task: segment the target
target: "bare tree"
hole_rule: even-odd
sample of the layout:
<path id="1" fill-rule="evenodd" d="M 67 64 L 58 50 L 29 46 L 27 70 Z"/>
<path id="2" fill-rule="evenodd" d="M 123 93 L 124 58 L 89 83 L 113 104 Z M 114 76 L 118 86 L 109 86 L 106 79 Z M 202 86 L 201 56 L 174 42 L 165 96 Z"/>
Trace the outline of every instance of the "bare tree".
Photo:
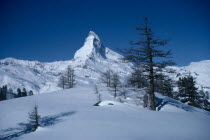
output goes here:
<path id="1" fill-rule="evenodd" d="M 114 95 L 115 99 L 117 96 L 117 92 L 118 88 L 120 85 L 121 84 L 119 76 L 117 73 L 113 73 L 111 80 L 111 85 L 114 89 Z"/>
<path id="2" fill-rule="evenodd" d="M 38 113 L 38 107 L 36 104 L 33 109 L 29 114 L 29 119 L 30 125 L 32 130 L 35 131 L 38 127 L 40 125 L 39 122 L 41 117 L 40 116 Z"/>
<path id="3" fill-rule="evenodd" d="M 65 89 L 66 84 L 67 80 L 67 79 L 63 73 L 59 78 L 58 85 L 60 87 L 63 89 Z"/>
<path id="4" fill-rule="evenodd" d="M 67 88 L 73 88 L 75 84 L 75 78 L 74 69 L 70 66 L 67 67 L 66 76 L 66 80 Z"/>
<path id="5" fill-rule="evenodd" d="M 120 94 L 122 96 L 123 96 L 124 99 L 128 98 L 127 97 L 125 88 L 124 90 L 123 88 Z"/>
<path id="6" fill-rule="evenodd" d="M 73 88 L 75 85 L 75 78 L 74 69 L 70 66 L 68 66 L 66 70 L 59 78 L 58 82 L 58 86 L 64 89 L 65 88 Z"/>
<path id="7" fill-rule="evenodd" d="M 148 89 L 149 108 L 152 110 L 156 110 L 155 103 L 155 98 L 154 89 L 155 85 L 154 84 L 154 80 L 156 76 L 156 71 L 157 71 L 169 65 L 175 64 L 171 61 L 160 61 L 163 59 L 155 59 L 158 58 L 170 58 L 167 56 L 171 55 L 171 51 L 165 51 L 157 48 L 167 45 L 167 40 L 162 40 L 157 38 L 152 31 L 148 24 L 148 18 L 144 18 L 144 25 L 141 27 L 137 27 L 136 30 L 140 31 L 139 36 L 140 34 L 143 38 L 136 42 L 131 42 L 132 45 L 135 45 L 135 47 L 131 47 L 128 49 L 120 50 L 121 52 L 125 54 L 125 55 L 124 59 L 135 64 L 135 67 L 139 67 L 143 68 L 146 73 L 144 76 L 148 79 L 149 83 Z"/>
<path id="8" fill-rule="evenodd" d="M 107 72 L 104 73 L 103 72 L 100 79 L 102 83 L 106 83 L 107 87 L 110 87 L 111 85 L 111 76 L 113 72 L 109 69 L 105 71 Z"/>

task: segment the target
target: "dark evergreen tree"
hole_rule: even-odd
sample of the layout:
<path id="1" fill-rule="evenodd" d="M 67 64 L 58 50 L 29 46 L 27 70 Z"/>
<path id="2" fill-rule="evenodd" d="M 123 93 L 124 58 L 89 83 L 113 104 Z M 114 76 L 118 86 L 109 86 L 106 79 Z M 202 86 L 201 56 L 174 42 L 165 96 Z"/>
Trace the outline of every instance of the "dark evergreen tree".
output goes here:
<path id="1" fill-rule="evenodd" d="M 200 107 L 201 101 L 202 96 L 203 96 L 201 92 L 199 96 L 198 89 L 199 88 L 195 87 L 195 85 L 196 83 L 194 79 L 190 74 L 189 76 L 180 78 L 179 79 L 177 83 L 179 90 L 179 99 L 183 102 L 187 102 L 189 106 L 190 105 L 197 107 Z"/>
<path id="2" fill-rule="evenodd" d="M 29 116 L 29 121 L 31 130 L 34 131 L 37 129 L 40 124 L 40 119 L 41 117 L 38 112 L 38 107 L 36 104 L 31 112 L 30 111 L 28 118 Z"/>
<path id="3" fill-rule="evenodd" d="M 190 75 L 189 76 L 180 78 L 179 79 L 177 83 L 179 91 L 179 99 L 183 102 L 188 102 L 188 104 L 193 106 L 197 106 L 197 104 L 196 100 L 197 100 L 199 95 L 198 94 L 197 89 L 199 89 L 195 87 L 195 82 L 194 78 Z"/>
<path id="4" fill-rule="evenodd" d="M 22 93 L 20 88 L 18 88 L 17 91 L 17 97 L 22 97 Z"/>
<path id="5" fill-rule="evenodd" d="M 6 100 L 7 100 L 7 94 L 8 90 L 7 85 L 6 85 L 2 87 L 2 91 L 4 99 L 3 97 L 3 99 Z"/>
<path id="6" fill-rule="evenodd" d="M 134 87 L 140 88 L 144 88 L 144 87 L 148 86 L 148 83 L 146 78 L 145 78 L 141 69 L 139 70 L 140 69 L 135 69 L 134 67 L 134 72 L 130 75 L 132 76 L 129 76 L 128 80 L 128 84 Z"/>
<path id="7" fill-rule="evenodd" d="M 144 24 L 142 27 L 138 27 L 135 29 L 141 32 L 139 33 L 143 38 L 136 42 L 131 42 L 132 45 L 136 45 L 135 46 L 128 49 L 120 50 L 123 54 L 125 54 L 124 60 L 126 61 L 133 62 L 137 68 L 143 68 L 144 72 L 145 72 L 144 76 L 148 79 L 149 83 L 148 89 L 149 101 L 149 108 L 152 110 L 156 110 L 155 103 L 155 96 L 154 91 L 155 85 L 154 81 L 156 76 L 156 72 L 161 69 L 169 65 L 175 64 L 171 61 L 160 61 L 163 59 L 155 59 L 158 58 L 167 58 L 171 55 L 171 51 L 165 51 L 157 48 L 167 45 L 167 40 L 161 40 L 156 37 L 155 36 L 148 24 L 148 19 L 144 17 Z M 138 46 L 140 47 L 135 47 Z"/>
<path id="8" fill-rule="evenodd" d="M 154 82 L 155 82 L 155 92 L 158 92 L 165 96 L 167 96 L 171 98 L 173 98 L 173 91 L 174 83 L 172 79 L 171 79 L 167 76 L 161 73 L 157 75 Z"/>
<path id="9" fill-rule="evenodd" d="M 198 91 L 198 95 L 196 100 L 197 102 L 197 107 L 201 108 L 202 109 L 206 109 L 204 110 L 210 111 L 210 102 L 208 101 L 209 97 L 208 98 L 209 94 L 206 90 L 205 92 L 203 87 L 200 87 L 202 88 Z"/>
<path id="10" fill-rule="evenodd" d="M 2 91 L 2 88 L 0 86 L 0 101 L 4 100 L 4 95 Z"/>
<path id="11" fill-rule="evenodd" d="M 196 83 L 194 79 L 190 74 L 189 76 L 185 77 L 179 78 L 179 81 L 177 83 L 179 90 L 178 99 L 183 102 L 187 103 L 189 105 L 210 111 L 210 104 L 208 100 L 208 92 L 205 92 L 203 88 L 202 87 L 199 91 L 198 88 L 194 86 Z"/>
<path id="12" fill-rule="evenodd" d="M 9 88 L 7 94 L 7 99 L 11 99 L 16 98 L 16 94 L 13 92 L 12 88 Z"/>
<path id="13" fill-rule="evenodd" d="M 23 88 L 23 90 L 21 94 L 22 94 L 22 98 L 23 97 L 27 96 L 27 92 L 25 88 Z"/>
<path id="14" fill-rule="evenodd" d="M 0 88 L 0 102 L 2 100 L 6 100 L 7 98 L 6 99 L 7 90 L 7 86 L 2 86 L 4 87 Z"/>
<path id="15" fill-rule="evenodd" d="M 29 96 L 32 96 L 33 95 L 33 91 L 31 89 L 29 92 Z"/>

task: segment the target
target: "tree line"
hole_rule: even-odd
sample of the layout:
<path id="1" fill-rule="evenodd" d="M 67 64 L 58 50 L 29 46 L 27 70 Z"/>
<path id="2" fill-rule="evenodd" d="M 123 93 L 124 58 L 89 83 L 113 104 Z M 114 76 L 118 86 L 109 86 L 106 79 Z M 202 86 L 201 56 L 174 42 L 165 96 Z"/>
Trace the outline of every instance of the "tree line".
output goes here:
<path id="1" fill-rule="evenodd" d="M 5 86 L 0 87 L 0 101 L 5 100 L 16 98 L 22 97 L 29 96 L 33 95 L 33 91 L 31 89 L 28 93 L 26 89 L 27 88 L 23 88 L 22 90 L 19 88 L 18 88 L 16 93 L 14 92 L 13 91 L 10 87 L 9 89 L 7 85 L 3 85 Z"/>

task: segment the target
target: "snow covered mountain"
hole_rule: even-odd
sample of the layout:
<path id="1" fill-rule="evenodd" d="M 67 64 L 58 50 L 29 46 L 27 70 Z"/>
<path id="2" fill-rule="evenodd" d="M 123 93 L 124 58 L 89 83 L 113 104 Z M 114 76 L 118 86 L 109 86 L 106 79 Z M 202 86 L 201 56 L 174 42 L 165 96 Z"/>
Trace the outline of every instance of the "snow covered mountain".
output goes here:
<path id="1" fill-rule="evenodd" d="M 100 82 L 96 79 L 99 79 L 100 75 L 108 69 L 118 73 L 122 79 L 131 72 L 131 64 L 126 64 L 120 61 L 123 56 L 102 45 L 100 40 L 98 36 L 92 31 L 90 31 L 85 41 L 83 46 L 75 53 L 74 59 L 67 61 L 60 61 L 56 62 L 46 63 L 35 61 L 18 60 L 13 58 L 7 58 L 3 60 L 0 60 L 0 80 L 1 78 L 0 86 L 7 85 L 11 88 L 14 89 L 25 87 L 26 89 L 34 91 L 35 93 L 39 93 L 53 91 L 60 89 L 57 86 L 59 76 L 67 67 L 69 65 L 73 67 L 75 71 L 77 85 L 86 85 L 90 84 L 92 85 L 97 83 L 100 84 Z"/>
<path id="2" fill-rule="evenodd" d="M 77 85 L 88 85 L 101 84 L 98 80 L 101 74 L 108 69 L 112 70 L 120 75 L 122 81 L 124 81 L 126 76 L 128 76 L 132 70 L 132 64 L 122 62 L 121 59 L 123 56 L 104 46 L 101 42 L 98 36 L 92 31 L 90 31 L 85 41 L 83 46 L 76 52 L 72 60 L 64 61 L 60 61 L 48 63 L 35 61 L 19 60 L 12 58 L 7 58 L 0 61 L 0 86 L 7 85 L 11 88 L 14 89 L 25 87 L 26 89 L 34 91 L 34 93 L 41 93 L 45 92 L 54 91 L 60 89 L 57 85 L 59 75 L 65 70 L 68 65 L 70 65 L 75 69 L 76 79 Z M 178 77 L 191 73 L 196 79 L 197 83 L 199 87 L 203 86 L 206 87 L 205 89 L 210 91 L 209 87 L 210 85 L 210 60 L 203 60 L 205 61 L 191 63 L 189 66 L 181 67 L 169 67 L 176 71 L 174 74 L 170 75 L 173 79 L 178 79 Z"/>
<path id="3" fill-rule="evenodd" d="M 191 74 L 192 76 L 196 78 L 197 86 L 202 86 L 209 90 L 210 90 L 210 60 L 205 60 L 198 62 L 194 62 L 190 63 L 190 65 L 189 66 L 179 67 L 169 67 L 175 70 L 176 72 L 176 77 L 184 76 L 187 75 Z"/>

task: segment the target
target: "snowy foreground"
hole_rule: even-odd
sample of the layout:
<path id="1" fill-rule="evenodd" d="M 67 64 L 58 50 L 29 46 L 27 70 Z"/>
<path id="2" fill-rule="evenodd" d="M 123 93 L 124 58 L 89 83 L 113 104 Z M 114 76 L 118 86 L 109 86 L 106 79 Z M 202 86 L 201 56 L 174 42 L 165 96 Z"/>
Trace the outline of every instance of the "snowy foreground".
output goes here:
<path id="1" fill-rule="evenodd" d="M 159 107 L 160 111 L 150 111 L 141 107 L 126 103 L 120 103 L 112 97 L 109 91 L 105 88 L 99 87 L 103 102 L 98 106 L 93 106 L 96 101 L 96 96 L 94 93 L 94 88 L 90 87 L 78 87 L 71 89 L 57 91 L 4 101 L 0 101 L 0 108 L 1 112 L 0 119 L 0 139 L 3 140 L 7 139 L 34 140 L 115 140 L 191 140 L 206 140 L 210 138 L 209 129 L 210 131 L 210 115 L 208 112 L 185 105 L 170 98 L 159 96 L 159 100 L 163 101 Z M 38 128 L 35 132 L 31 132 L 26 129 L 28 121 L 28 114 L 33 108 L 36 103 L 39 107 L 39 112 L 42 117 L 41 124 L 42 126 Z M 115 105 L 107 105 L 112 102 Z M 132 100 L 130 97 L 126 100 Z"/>

